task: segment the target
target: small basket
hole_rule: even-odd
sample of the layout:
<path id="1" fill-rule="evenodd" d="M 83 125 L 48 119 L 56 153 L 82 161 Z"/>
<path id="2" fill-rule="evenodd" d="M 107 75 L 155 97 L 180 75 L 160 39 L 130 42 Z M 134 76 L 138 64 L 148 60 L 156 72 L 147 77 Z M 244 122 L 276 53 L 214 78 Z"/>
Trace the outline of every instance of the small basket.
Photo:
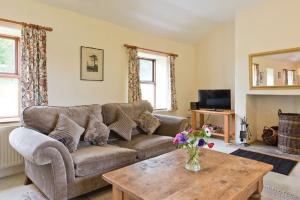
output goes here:
<path id="1" fill-rule="evenodd" d="M 274 126 L 270 127 L 265 126 L 263 130 L 262 138 L 265 144 L 273 146 L 277 146 L 278 144 L 278 126 Z"/>

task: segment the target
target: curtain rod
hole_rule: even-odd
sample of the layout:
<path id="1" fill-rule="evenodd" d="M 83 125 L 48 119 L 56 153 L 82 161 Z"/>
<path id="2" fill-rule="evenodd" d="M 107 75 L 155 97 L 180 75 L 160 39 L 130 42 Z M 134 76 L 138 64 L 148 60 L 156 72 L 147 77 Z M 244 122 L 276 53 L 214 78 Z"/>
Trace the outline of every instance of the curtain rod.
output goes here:
<path id="1" fill-rule="evenodd" d="M 49 27 L 41 26 L 33 24 L 22 22 L 12 20 L 1 18 L 0 17 L 0 21 L 5 22 L 16 24 L 21 25 L 25 25 L 38 26 L 38 27 L 47 31 L 53 31 L 53 28 Z"/>
<path id="2" fill-rule="evenodd" d="M 124 44 L 124 47 L 131 48 L 139 49 L 142 50 L 154 52 L 167 55 L 178 57 L 178 55 L 173 53 L 164 52 L 150 49 L 146 48 L 139 47 L 132 45 Z"/>

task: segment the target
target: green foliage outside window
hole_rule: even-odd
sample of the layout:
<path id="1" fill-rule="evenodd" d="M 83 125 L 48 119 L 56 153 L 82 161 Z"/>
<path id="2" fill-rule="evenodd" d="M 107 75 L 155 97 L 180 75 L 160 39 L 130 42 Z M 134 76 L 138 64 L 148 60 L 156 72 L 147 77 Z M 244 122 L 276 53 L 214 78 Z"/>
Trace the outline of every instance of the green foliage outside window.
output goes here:
<path id="1" fill-rule="evenodd" d="M 11 73 L 15 72 L 15 40 L 11 39 L 4 38 L 0 38 L 0 73 L 2 72 L 7 73 Z"/>

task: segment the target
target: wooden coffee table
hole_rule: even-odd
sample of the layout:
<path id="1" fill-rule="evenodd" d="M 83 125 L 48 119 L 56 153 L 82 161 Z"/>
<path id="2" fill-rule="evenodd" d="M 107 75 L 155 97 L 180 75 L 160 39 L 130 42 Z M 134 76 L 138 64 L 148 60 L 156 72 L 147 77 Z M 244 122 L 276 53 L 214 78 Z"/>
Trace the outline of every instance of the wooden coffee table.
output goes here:
<path id="1" fill-rule="evenodd" d="M 186 157 L 186 152 L 183 150 L 178 150 L 150 159 L 107 173 L 102 176 L 105 180 L 113 185 L 113 200 L 143 200 L 141 199 L 150 200 L 202 200 L 225 200 L 230 199 L 234 200 L 255 199 L 260 199 L 261 194 L 263 187 L 263 178 L 265 174 L 272 170 L 272 165 L 227 154 L 206 149 L 201 149 L 200 155 L 201 171 L 196 173 L 187 171 L 184 168 Z"/>

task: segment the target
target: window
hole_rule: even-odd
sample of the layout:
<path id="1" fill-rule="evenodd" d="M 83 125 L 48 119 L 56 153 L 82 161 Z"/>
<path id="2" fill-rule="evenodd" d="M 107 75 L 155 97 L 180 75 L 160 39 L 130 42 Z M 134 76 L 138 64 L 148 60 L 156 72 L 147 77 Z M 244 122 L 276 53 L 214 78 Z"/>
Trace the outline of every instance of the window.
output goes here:
<path id="1" fill-rule="evenodd" d="M 295 79 L 295 70 L 288 70 L 288 85 L 294 85 Z"/>
<path id="2" fill-rule="evenodd" d="M 18 56 L 19 43 L 19 39 L 17 36 L 7 35 L 0 35 L 0 122 L 7 121 L 12 121 L 16 119 L 19 115 L 19 73 L 18 62 L 19 54 Z"/>
<path id="3" fill-rule="evenodd" d="M 267 86 L 274 86 L 274 69 L 272 68 L 267 68 Z"/>
<path id="4" fill-rule="evenodd" d="M 138 52 L 140 72 L 140 80 L 142 96 L 142 100 L 148 100 L 156 110 L 165 110 L 169 108 L 170 100 L 170 89 L 169 85 L 170 80 L 169 76 L 170 70 L 169 64 L 168 57 L 159 55 L 142 52 Z"/>
<path id="5" fill-rule="evenodd" d="M 154 107 L 156 104 L 156 87 L 155 66 L 156 62 L 154 59 L 140 58 L 139 57 L 140 76 L 140 80 L 142 95 L 142 99 L 144 100 L 148 100 Z"/>

